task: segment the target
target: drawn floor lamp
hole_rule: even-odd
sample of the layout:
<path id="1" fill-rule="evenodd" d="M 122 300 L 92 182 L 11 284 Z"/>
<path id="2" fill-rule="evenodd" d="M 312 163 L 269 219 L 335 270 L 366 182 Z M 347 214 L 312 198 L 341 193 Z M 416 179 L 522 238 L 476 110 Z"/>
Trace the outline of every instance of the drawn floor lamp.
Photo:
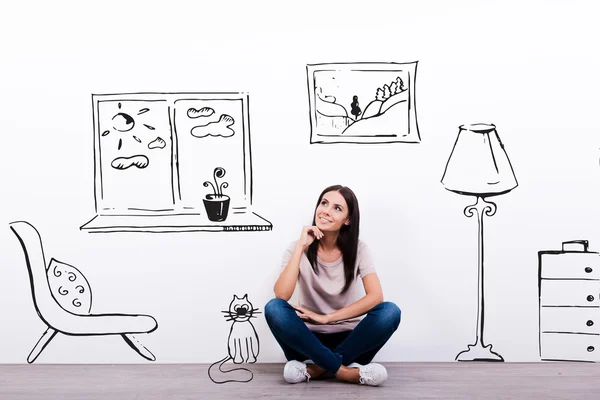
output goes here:
<path id="1" fill-rule="evenodd" d="M 463 195 L 476 196 L 476 202 L 464 209 L 465 216 L 470 218 L 477 214 L 478 224 L 478 303 L 476 341 L 456 356 L 456 361 L 504 361 L 503 357 L 492 350 L 492 344 L 485 345 L 483 340 L 485 307 L 484 296 L 484 246 L 483 219 L 484 215 L 490 217 L 494 215 L 497 209 L 496 204 L 488 200 L 489 197 L 505 194 L 518 186 L 511 164 L 498 135 L 495 125 L 478 123 L 460 126 L 458 135 L 445 169 L 441 182 L 447 190 Z"/>

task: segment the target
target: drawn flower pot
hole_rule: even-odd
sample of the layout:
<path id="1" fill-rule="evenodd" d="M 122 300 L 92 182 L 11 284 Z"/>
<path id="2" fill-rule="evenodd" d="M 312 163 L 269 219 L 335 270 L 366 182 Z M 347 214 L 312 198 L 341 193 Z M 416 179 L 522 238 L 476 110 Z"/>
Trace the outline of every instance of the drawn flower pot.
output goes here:
<path id="1" fill-rule="evenodd" d="M 205 199 L 203 199 L 204 204 L 209 220 L 216 222 L 225 221 L 227 217 L 229 208 L 230 201 L 230 197 L 226 195 L 218 194 L 208 194 Z"/>

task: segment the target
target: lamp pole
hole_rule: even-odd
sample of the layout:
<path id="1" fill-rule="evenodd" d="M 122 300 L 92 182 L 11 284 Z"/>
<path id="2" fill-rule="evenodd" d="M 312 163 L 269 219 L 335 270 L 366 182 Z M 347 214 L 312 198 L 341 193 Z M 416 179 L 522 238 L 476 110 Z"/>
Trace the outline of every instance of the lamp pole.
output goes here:
<path id="1" fill-rule="evenodd" d="M 481 195 L 477 195 L 477 199 L 475 204 L 468 206 L 464 209 L 464 215 L 469 218 L 477 214 L 478 224 L 478 291 L 477 322 L 476 339 L 474 344 L 469 344 L 467 349 L 460 352 L 456 357 L 455 361 L 504 361 L 503 357 L 492 350 L 492 345 L 485 345 L 483 340 L 485 307 L 484 296 L 484 246 L 483 219 L 484 215 L 490 217 L 495 214 L 497 208 L 495 203 L 488 201 Z"/>

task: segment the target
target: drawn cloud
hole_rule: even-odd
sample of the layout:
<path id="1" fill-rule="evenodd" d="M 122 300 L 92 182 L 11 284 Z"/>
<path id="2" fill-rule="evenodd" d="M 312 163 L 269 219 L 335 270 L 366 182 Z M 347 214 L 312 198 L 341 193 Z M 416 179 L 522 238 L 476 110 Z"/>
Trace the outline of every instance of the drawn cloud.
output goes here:
<path id="1" fill-rule="evenodd" d="M 151 149 L 158 148 L 162 149 L 165 148 L 166 144 L 166 143 L 162 138 L 158 137 L 157 138 L 148 144 L 148 148 Z"/>
<path id="2" fill-rule="evenodd" d="M 130 157 L 120 157 L 116 158 L 112 161 L 111 166 L 116 169 L 123 170 L 128 168 L 134 166 L 140 169 L 146 168 L 148 166 L 149 162 L 148 158 L 143 155 L 137 155 Z"/>
<path id="3" fill-rule="evenodd" d="M 235 131 L 230 128 L 236 121 L 229 115 L 224 114 L 220 116 L 219 121 L 213 121 L 206 124 L 194 127 L 191 131 L 191 135 L 198 138 L 202 138 L 207 136 L 222 137 L 230 137 L 234 135 Z"/>
<path id="4" fill-rule="evenodd" d="M 212 108 L 208 107 L 203 107 L 199 109 L 191 108 L 189 108 L 187 112 L 188 117 L 191 118 L 207 117 L 213 114 L 214 114 L 214 110 Z"/>

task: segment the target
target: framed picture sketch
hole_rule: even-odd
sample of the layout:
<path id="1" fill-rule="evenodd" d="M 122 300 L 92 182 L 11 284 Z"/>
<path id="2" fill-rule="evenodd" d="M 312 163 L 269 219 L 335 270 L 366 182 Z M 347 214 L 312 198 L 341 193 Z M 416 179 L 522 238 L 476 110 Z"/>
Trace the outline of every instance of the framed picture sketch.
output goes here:
<path id="1" fill-rule="evenodd" d="M 415 82 L 417 61 L 404 63 L 335 63 L 307 64 L 307 70 L 311 131 L 311 143 L 420 143 L 415 104 Z"/>

